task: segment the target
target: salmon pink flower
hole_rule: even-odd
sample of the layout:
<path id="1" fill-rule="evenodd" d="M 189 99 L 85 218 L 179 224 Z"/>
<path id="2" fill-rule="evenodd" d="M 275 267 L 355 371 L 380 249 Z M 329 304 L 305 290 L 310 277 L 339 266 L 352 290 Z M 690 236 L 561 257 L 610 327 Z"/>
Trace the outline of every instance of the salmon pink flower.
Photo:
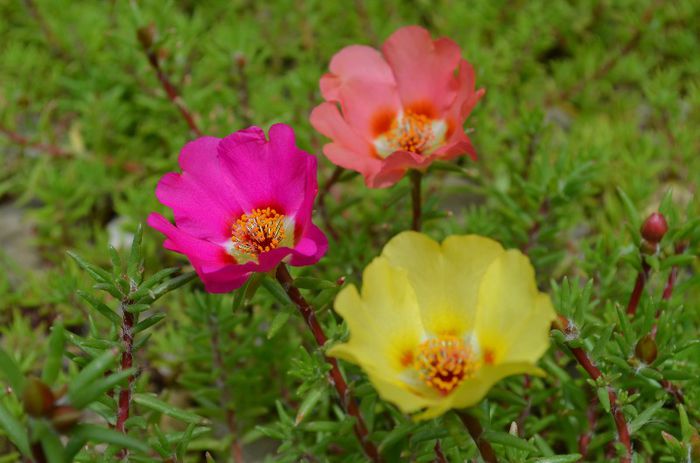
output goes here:
<path id="1" fill-rule="evenodd" d="M 148 217 L 148 224 L 166 236 L 164 247 L 186 255 L 209 291 L 218 293 L 231 291 L 239 287 L 255 272 L 271 271 L 283 260 L 296 267 L 314 264 L 326 253 L 328 242 L 322 231 L 311 222 L 312 208 L 317 189 L 317 159 L 296 147 L 293 128 L 278 123 L 270 128 L 268 141 L 260 128 L 254 127 L 234 133 L 224 138 L 202 137 L 184 146 L 178 160 L 183 173 L 169 173 L 162 177 L 155 191 L 159 201 L 173 210 L 176 226 L 155 212 Z"/>
<path id="2" fill-rule="evenodd" d="M 323 76 L 320 82 L 321 94 L 326 101 L 314 109 L 310 117 L 311 123 L 318 131 L 333 141 L 324 147 L 324 154 L 336 165 L 361 172 L 368 187 L 381 188 L 394 184 L 410 169 L 424 170 L 436 159 L 448 160 L 466 153 L 476 160 L 476 153 L 463 128 L 464 121 L 484 93 L 484 88 L 476 91 L 473 67 L 462 58 L 459 46 L 448 38 L 432 40 L 428 31 L 415 25 L 399 29 L 386 40 L 380 52 L 368 46 L 351 45 L 338 52 L 330 62 L 330 73 Z"/>

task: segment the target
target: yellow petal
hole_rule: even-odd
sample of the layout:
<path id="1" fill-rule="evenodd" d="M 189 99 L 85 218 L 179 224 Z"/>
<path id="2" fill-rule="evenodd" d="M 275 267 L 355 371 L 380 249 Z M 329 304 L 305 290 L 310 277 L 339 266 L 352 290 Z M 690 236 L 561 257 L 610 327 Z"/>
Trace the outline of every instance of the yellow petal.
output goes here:
<path id="1" fill-rule="evenodd" d="M 482 280 L 479 290 L 475 331 L 482 352 L 493 364 L 524 361 L 534 363 L 547 350 L 549 343 L 549 326 L 555 315 L 548 295 L 539 292 L 536 286 L 534 271 L 527 257 L 518 250 L 508 250 L 492 262 Z"/>
<path id="2" fill-rule="evenodd" d="M 532 364 L 527 362 L 516 362 L 490 366 L 483 366 L 475 376 L 466 380 L 451 394 L 452 407 L 457 408 L 464 408 L 472 406 L 480 402 L 494 384 L 506 377 L 517 374 L 530 374 L 541 375 L 541 370 Z"/>
<path id="3" fill-rule="evenodd" d="M 403 413 L 412 413 L 424 408 L 432 406 L 440 402 L 440 399 L 431 398 L 417 394 L 406 387 L 405 383 L 401 382 L 392 382 L 385 379 L 383 375 L 368 373 L 370 380 L 376 389 L 381 398 L 395 404 Z"/>
<path id="4" fill-rule="evenodd" d="M 479 284 L 490 263 L 504 252 L 500 244 L 493 240 L 475 235 L 455 236 L 448 237 L 441 245 L 424 235 L 416 232 L 403 232 L 389 241 L 381 254 L 393 264 L 406 270 L 411 284 L 415 291 L 425 329 L 432 334 L 452 334 L 459 335 L 473 328 Z"/>
<path id="5" fill-rule="evenodd" d="M 390 380 L 407 367 L 406 354 L 411 354 L 420 341 L 424 333 L 419 314 L 415 295 L 408 281 L 405 271 L 393 266 L 384 258 L 378 256 L 363 272 L 363 286 L 361 296 L 353 285 L 345 288 L 336 296 L 335 309 L 346 321 L 350 332 L 350 337 L 347 343 L 338 345 L 328 351 L 329 355 L 337 356 L 358 364 L 367 370 L 376 369 L 383 372 Z"/>

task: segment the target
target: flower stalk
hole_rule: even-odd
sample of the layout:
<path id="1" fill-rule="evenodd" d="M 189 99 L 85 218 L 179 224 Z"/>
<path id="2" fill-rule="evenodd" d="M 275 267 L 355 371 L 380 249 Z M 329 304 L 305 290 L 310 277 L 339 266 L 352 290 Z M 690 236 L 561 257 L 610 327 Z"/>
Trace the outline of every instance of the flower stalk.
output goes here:
<path id="1" fill-rule="evenodd" d="M 120 370 L 124 371 L 133 367 L 133 328 L 136 322 L 134 314 L 126 310 L 129 305 L 130 301 L 121 302 L 122 316 L 121 338 L 123 345 L 123 349 L 120 362 Z M 118 407 L 115 428 L 118 432 L 126 434 L 125 423 L 130 415 L 130 410 L 133 384 L 135 379 L 135 375 L 129 375 L 127 379 L 127 385 L 120 390 L 118 401 Z M 116 457 L 122 459 L 128 456 L 128 450 L 123 448 Z"/>
<path id="2" fill-rule="evenodd" d="M 193 133 L 200 137 L 204 135 L 196 123 L 193 115 L 186 106 L 179 94 L 177 90 L 163 70 L 160 61 L 157 51 L 153 47 L 156 32 L 154 23 L 137 30 L 137 37 L 151 66 L 154 70 L 159 81 L 163 89 L 166 93 L 169 99 L 176 107 Z"/>
<path id="3" fill-rule="evenodd" d="M 336 359 L 324 355 L 324 359 L 331 367 L 329 381 L 335 388 L 339 396 L 342 408 L 350 415 L 355 418 L 354 431 L 367 457 L 374 462 L 380 462 L 381 458 L 376 447 L 369 439 L 369 432 L 356 402 L 352 396 L 351 392 L 340 370 Z M 298 288 L 294 285 L 294 281 L 284 263 L 280 263 L 277 268 L 276 273 L 277 280 L 295 305 L 315 339 L 319 347 L 323 347 L 328 340 L 316 316 L 314 310 L 301 294 Z"/>
<path id="4" fill-rule="evenodd" d="M 411 193 L 412 199 L 412 230 L 417 231 L 421 230 L 422 221 L 421 188 L 422 177 L 423 175 L 419 170 L 411 170 L 410 177 L 412 189 Z"/>
<path id="5" fill-rule="evenodd" d="M 613 418 L 618 434 L 618 440 L 625 447 L 625 452 L 620 458 L 620 463 L 631 463 L 632 459 L 632 448 L 629 430 L 623 413 L 618 401 L 617 395 L 613 388 L 608 385 L 607 389 L 610 405 L 610 412 Z M 569 347 L 571 352 L 575 358 L 588 374 L 595 381 L 602 377 L 602 373 L 590 358 L 586 352 L 580 347 Z"/>
<path id="6" fill-rule="evenodd" d="M 460 419 L 468 431 L 475 443 L 483 459 L 488 463 L 498 463 L 498 460 L 494 451 L 489 442 L 483 436 L 484 432 L 480 422 L 472 415 L 465 411 L 458 411 L 457 415 Z"/>

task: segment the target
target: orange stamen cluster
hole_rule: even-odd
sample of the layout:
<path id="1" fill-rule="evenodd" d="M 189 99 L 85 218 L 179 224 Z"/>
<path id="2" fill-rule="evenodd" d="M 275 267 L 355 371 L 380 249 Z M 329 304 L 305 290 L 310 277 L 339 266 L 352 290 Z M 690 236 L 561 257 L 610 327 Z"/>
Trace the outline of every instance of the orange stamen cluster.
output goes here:
<path id="1" fill-rule="evenodd" d="M 406 110 L 401 118 L 394 119 L 387 135 L 389 141 L 398 149 L 415 153 L 420 155 L 434 137 L 430 118 L 425 115 L 416 113 L 410 110 Z"/>
<path id="2" fill-rule="evenodd" d="M 420 379 L 443 395 L 447 395 L 455 389 L 464 378 L 472 377 L 479 365 L 471 360 L 471 348 L 461 339 L 455 336 L 446 335 L 438 338 L 431 338 L 422 343 L 418 348 L 418 354 L 414 361 L 414 368 L 418 371 Z"/>
<path id="3" fill-rule="evenodd" d="M 244 214 L 232 225 L 232 240 L 237 251 L 250 255 L 255 255 L 275 249 L 285 237 L 284 222 L 284 215 L 279 214 L 275 209 L 268 207 L 264 209 L 254 209 L 248 214 Z"/>

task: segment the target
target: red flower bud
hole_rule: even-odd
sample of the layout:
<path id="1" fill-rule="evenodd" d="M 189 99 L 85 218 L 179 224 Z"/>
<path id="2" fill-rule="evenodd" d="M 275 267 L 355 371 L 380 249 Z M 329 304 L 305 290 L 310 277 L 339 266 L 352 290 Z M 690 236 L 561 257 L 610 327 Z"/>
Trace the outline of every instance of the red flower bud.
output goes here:
<path id="1" fill-rule="evenodd" d="M 659 243 L 668 230 L 668 225 L 663 215 L 657 212 L 653 212 L 644 222 L 640 231 L 643 238 L 652 243 Z"/>
<path id="2" fill-rule="evenodd" d="M 25 410 L 30 416 L 37 417 L 47 416 L 50 413 L 54 406 L 55 397 L 50 388 L 36 377 L 29 377 L 22 395 L 22 400 Z"/>

